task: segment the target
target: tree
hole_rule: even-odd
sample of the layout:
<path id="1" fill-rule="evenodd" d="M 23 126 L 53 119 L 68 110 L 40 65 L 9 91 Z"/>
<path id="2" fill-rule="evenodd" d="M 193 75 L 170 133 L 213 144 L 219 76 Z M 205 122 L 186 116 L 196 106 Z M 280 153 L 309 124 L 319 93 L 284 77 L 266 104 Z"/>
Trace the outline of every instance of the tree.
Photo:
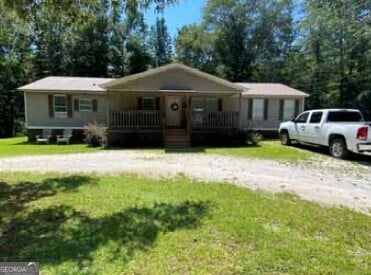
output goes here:
<path id="1" fill-rule="evenodd" d="M 31 62 L 32 56 L 30 49 L 31 41 L 31 35 L 27 29 L 11 10 L 9 10 L 0 3 L 0 137 L 5 137 L 12 136 L 19 127 L 23 116 L 23 98 L 21 93 L 15 89 L 19 86 L 27 82 L 32 76 L 32 66 Z"/>
<path id="2" fill-rule="evenodd" d="M 171 62 L 172 54 L 172 45 L 171 38 L 168 32 L 166 24 L 164 18 L 157 18 L 155 25 L 151 27 L 149 42 L 149 45 L 151 49 L 151 53 L 154 67 L 162 66 Z"/>
<path id="3" fill-rule="evenodd" d="M 213 72 L 232 81 L 275 81 L 288 82 L 288 72 L 284 68 L 289 59 L 289 55 L 294 40 L 293 5 L 291 0 L 233 1 L 209 0 L 204 11 L 203 22 L 199 25 L 183 26 L 176 39 L 177 58 L 200 68 L 206 67 L 209 72 Z"/>
<path id="4" fill-rule="evenodd" d="M 151 62 L 148 51 L 146 27 L 143 20 L 142 10 L 154 4 L 158 12 L 177 0 L 108 0 L 96 1 L 92 0 L 80 1 L 62 0 L 58 1 L 40 0 L 2 0 L 0 6 L 0 137 L 12 135 L 15 131 L 23 115 L 23 96 L 15 89 L 23 84 L 51 75 L 100 76 L 113 76 L 117 77 L 144 70 L 150 66 Z"/>
<path id="5" fill-rule="evenodd" d="M 312 81 L 307 83 L 307 91 L 311 93 L 310 106 L 341 107 L 358 107 L 357 95 L 365 91 L 369 90 L 370 84 L 371 54 L 369 50 L 371 46 L 371 37 L 370 28 L 371 24 L 370 15 L 369 1 L 365 0 L 359 1 L 346 0 L 338 1 L 330 1 L 315 0 L 304 2 L 304 20 L 300 27 L 301 31 L 304 35 L 298 42 L 303 46 L 303 50 L 306 54 L 306 59 L 311 65 L 308 71 L 302 73 L 309 75 Z"/>

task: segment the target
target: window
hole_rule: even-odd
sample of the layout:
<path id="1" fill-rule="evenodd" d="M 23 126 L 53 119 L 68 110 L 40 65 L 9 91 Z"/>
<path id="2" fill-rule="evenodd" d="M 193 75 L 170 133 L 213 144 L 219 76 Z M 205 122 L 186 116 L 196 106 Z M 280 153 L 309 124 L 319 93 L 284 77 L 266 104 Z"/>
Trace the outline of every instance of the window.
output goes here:
<path id="1" fill-rule="evenodd" d="M 206 98 L 194 97 L 196 98 L 192 98 L 192 100 L 191 105 L 192 109 L 203 109 L 209 111 L 218 111 L 218 99 L 213 97 L 204 97 Z"/>
<path id="2" fill-rule="evenodd" d="M 264 117 L 264 99 L 254 99 L 253 102 L 252 118 L 255 119 L 261 119 L 261 121 Z"/>
<path id="3" fill-rule="evenodd" d="M 330 111 L 328 115 L 327 121 L 332 122 L 362 122 L 363 120 L 361 113 L 353 111 Z"/>
<path id="4" fill-rule="evenodd" d="M 92 105 L 92 100 L 90 99 L 79 99 L 79 110 L 82 111 L 92 111 L 93 107 L 92 108 L 93 103 Z"/>
<path id="5" fill-rule="evenodd" d="M 295 100 L 285 100 L 284 103 L 283 119 L 286 120 L 291 120 L 295 115 Z"/>
<path id="6" fill-rule="evenodd" d="M 313 112 L 310 119 L 310 123 L 320 123 L 320 122 L 322 118 L 323 112 Z"/>
<path id="7" fill-rule="evenodd" d="M 193 98 L 192 96 L 191 103 L 192 109 L 204 109 L 204 102 L 203 98 Z"/>
<path id="8" fill-rule="evenodd" d="M 67 96 L 65 95 L 54 95 L 54 116 L 58 118 L 66 118 L 67 116 Z"/>
<path id="9" fill-rule="evenodd" d="M 143 97 L 142 104 L 142 110 L 156 110 L 156 102 L 154 97 Z"/>
<path id="10" fill-rule="evenodd" d="M 218 111 L 218 102 L 217 98 L 213 98 L 209 97 L 211 98 L 206 98 L 205 101 L 205 109 L 209 111 Z"/>
<path id="11" fill-rule="evenodd" d="M 310 113 L 306 112 L 302 114 L 297 118 L 296 118 L 295 122 L 300 123 L 306 123 L 308 119 L 309 115 L 309 114 Z"/>

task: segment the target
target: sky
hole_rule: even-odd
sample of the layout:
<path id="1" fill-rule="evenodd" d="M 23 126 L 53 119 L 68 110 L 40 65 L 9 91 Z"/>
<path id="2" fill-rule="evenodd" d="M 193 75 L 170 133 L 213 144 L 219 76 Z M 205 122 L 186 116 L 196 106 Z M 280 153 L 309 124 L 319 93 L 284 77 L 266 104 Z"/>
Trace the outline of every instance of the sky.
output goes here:
<path id="1" fill-rule="evenodd" d="M 178 4 L 175 4 L 166 8 L 163 13 L 166 23 L 169 32 L 172 38 L 176 38 L 175 37 L 178 31 L 182 26 L 194 23 L 200 23 L 202 16 L 202 10 L 207 0 L 180 0 Z M 161 14 L 156 14 L 153 8 L 146 11 L 145 16 L 146 21 L 149 26 L 154 24 L 157 16 L 161 16 Z"/>

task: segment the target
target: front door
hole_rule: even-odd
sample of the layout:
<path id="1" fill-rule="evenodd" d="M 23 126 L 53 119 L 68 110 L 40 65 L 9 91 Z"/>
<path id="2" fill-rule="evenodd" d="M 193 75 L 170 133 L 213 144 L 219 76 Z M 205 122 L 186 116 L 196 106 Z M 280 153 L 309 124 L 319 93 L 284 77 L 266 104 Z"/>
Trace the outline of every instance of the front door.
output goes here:
<path id="1" fill-rule="evenodd" d="M 176 95 L 172 95 L 170 96 L 166 96 L 166 125 L 170 127 L 180 127 L 182 123 L 182 96 Z"/>

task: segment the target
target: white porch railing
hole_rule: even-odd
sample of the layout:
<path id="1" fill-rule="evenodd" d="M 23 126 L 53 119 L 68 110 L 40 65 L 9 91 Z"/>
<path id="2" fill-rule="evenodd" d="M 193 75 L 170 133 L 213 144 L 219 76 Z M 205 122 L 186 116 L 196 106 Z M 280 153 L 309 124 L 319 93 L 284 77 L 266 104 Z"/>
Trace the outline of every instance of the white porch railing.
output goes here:
<path id="1" fill-rule="evenodd" d="M 194 110 L 189 112 L 189 118 L 192 128 L 238 128 L 239 124 L 239 112 L 225 111 L 198 111 Z"/>
<path id="2" fill-rule="evenodd" d="M 115 110 L 111 110 L 109 116 L 110 114 L 109 121 L 109 127 L 139 127 L 146 128 L 157 127 L 161 127 L 162 123 L 161 122 L 161 116 L 160 111 L 135 110 L 129 110 L 123 111 Z"/>

